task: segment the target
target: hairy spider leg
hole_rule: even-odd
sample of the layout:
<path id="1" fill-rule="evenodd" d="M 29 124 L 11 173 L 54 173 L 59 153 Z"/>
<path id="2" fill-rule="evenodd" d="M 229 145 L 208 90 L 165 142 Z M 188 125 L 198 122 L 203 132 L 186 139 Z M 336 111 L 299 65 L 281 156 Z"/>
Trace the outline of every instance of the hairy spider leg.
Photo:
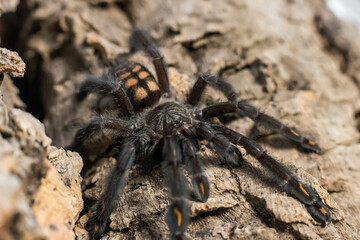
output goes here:
<path id="1" fill-rule="evenodd" d="M 95 206 L 95 213 L 88 221 L 86 225 L 86 230 L 93 236 L 97 239 L 102 237 L 106 231 L 109 224 L 110 220 L 109 218 L 115 207 L 115 203 L 118 199 L 127 181 L 127 174 L 129 170 L 133 164 L 135 157 L 135 153 L 136 151 L 134 142 L 127 142 L 122 146 L 121 151 L 116 158 L 116 164 L 109 177 L 108 177 L 104 192 L 101 197 L 97 202 Z"/>
<path id="2" fill-rule="evenodd" d="M 268 155 L 265 150 L 254 141 L 236 132 L 225 127 L 219 125 L 213 124 L 212 128 L 220 132 L 234 144 L 243 146 L 249 154 L 256 158 L 259 162 L 273 173 L 276 177 L 277 183 L 288 193 L 300 201 L 306 206 L 308 211 L 312 216 L 315 219 L 324 225 L 330 223 L 331 219 L 331 213 L 328 208 L 323 202 L 316 191 L 311 187 L 297 179 L 288 168 L 277 160 Z"/>
<path id="3" fill-rule="evenodd" d="M 232 144 L 229 140 L 220 133 L 214 130 L 208 123 L 200 122 L 196 127 L 198 135 L 204 138 L 214 145 L 215 150 L 225 157 L 226 160 L 236 165 L 240 165 L 243 161 L 243 157 L 241 153 L 237 147 Z"/>
<path id="4" fill-rule="evenodd" d="M 130 42 L 132 49 L 136 50 L 140 49 L 146 53 L 152 60 L 155 67 L 156 73 L 160 87 L 162 93 L 168 96 L 172 95 L 170 92 L 168 76 L 165 62 L 161 53 L 157 46 L 153 42 L 151 37 L 145 30 L 139 29 L 135 29 L 132 33 L 130 38 Z"/>
<path id="5" fill-rule="evenodd" d="M 135 110 L 127 95 L 125 89 L 121 86 L 122 82 L 116 80 L 116 76 L 112 74 L 107 74 L 99 78 L 89 77 L 81 84 L 80 89 L 76 94 L 76 99 L 79 101 L 83 100 L 89 93 L 96 93 L 104 95 L 112 95 L 116 99 L 119 106 L 122 110 L 122 113 L 127 116 L 131 116 L 135 114 Z"/>
<path id="6" fill-rule="evenodd" d="M 77 131 L 73 141 L 68 149 L 72 151 L 77 151 L 82 157 L 87 156 L 92 152 L 96 153 L 101 149 L 105 147 L 98 143 L 99 138 L 102 138 L 104 134 L 113 141 L 114 141 L 120 137 L 126 137 L 131 135 L 132 131 L 136 128 L 135 124 L 131 123 L 128 121 L 118 118 L 108 117 L 104 117 L 100 116 L 92 120 L 88 124 L 81 128 Z"/>
<path id="7" fill-rule="evenodd" d="M 210 191 L 209 190 L 209 182 L 207 178 L 203 173 L 201 165 L 201 159 L 195 148 L 195 147 L 192 142 L 188 139 L 184 139 L 182 143 L 183 147 L 184 155 L 187 160 L 189 169 L 192 176 L 192 183 L 195 194 L 198 200 L 202 202 L 206 202 L 209 196 Z"/>
<path id="8" fill-rule="evenodd" d="M 194 106 L 197 105 L 207 85 L 219 90 L 227 97 L 229 101 L 236 101 L 236 94 L 231 84 L 212 74 L 208 73 L 202 73 L 198 78 L 194 85 L 190 91 L 187 101 L 188 101 L 188 103 Z"/>
<path id="9" fill-rule="evenodd" d="M 187 163 L 189 171 L 191 175 L 192 180 L 192 184 L 196 198 L 202 202 L 206 202 L 209 196 L 210 191 L 209 190 L 209 182 L 207 178 L 204 174 L 202 170 L 202 163 L 201 158 L 198 153 L 200 148 L 200 144 L 197 138 L 195 130 L 190 124 L 186 124 L 175 132 L 179 142 L 180 142 L 185 162 Z"/>
<path id="10" fill-rule="evenodd" d="M 295 128 L 291 128 L 282 123 L 274 118 L 262 112 L 255 107 L 249 104 L 244 101 L 234 101 L 232 102 L 228 102 L 216 103 L 209 106 L 203 109 L 200 117 L 204 119 L 215 117 L 223 114 L 228 113 L 238 112 L 252 119 L 255 123 L 260 124 L 269 129 L 276 132 L 297 143 L 304 149 L 310 151 L 316 152 L 320 152 L 320 148 L 316 142 L 305 137 L 300 134 Z"/>
<path id="11" fill-rule="evenodd" d="M 189 223 L 189 207 L 187 203 L 188 194 L 188 190 L 186 186 L 186 181 L 180 167 L 180 164 L 182 160 L 182 156 L 179 143 L 176 140 L 175 136 L 168 135 L 164 137 L 163 155 L 163 159 L 162 164 L 164 171 L 165 183 L 168 189 L 171 203 L 168 210 L 167 214 L 166 219 L 172 238 L 178 239 L 182 239 L 185 231 Z"/>

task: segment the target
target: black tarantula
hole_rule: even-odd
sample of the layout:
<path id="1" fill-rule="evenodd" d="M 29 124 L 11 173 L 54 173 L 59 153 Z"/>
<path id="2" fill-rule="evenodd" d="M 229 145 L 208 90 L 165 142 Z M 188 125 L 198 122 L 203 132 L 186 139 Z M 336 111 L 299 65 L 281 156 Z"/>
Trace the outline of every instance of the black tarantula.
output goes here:
<path id="1" fill-rule="evenodd" d="M 158 83 L 152 74 L 141 64 L 134 62 L 126 62 L 115 68 L 101 78 L 88 78 L 83 82 L 77 95 L 78 100 L 82 100 L 90 93 L 97 93 L 102 101 L 112 96 L 112 100 L 120 110 L 121 114 L 115 117 L 105 116 L 99 116 L 77 131 L 70 148 L 78 152 L 85 158 L 91 153 L 100 155 L 107 146 L 99 144 L 105 138 L 121 149 L 116 156 L 116 165 L 107 179 L 106 185 L 101 197 L 96 203 L 95 214 L 89 219 L 86 228 L 95 239 L 100 238 L 107 230 L 109 223 L 109 217 L 126 182 L 127 173 L 132 166 L 135 159 L 142 157 L 149 159 L 160 159 L 165 177 L 165 183 L 169 192 L 170 204 L 166 218 L 172 238 L 179 239 L 185 238 L 184 234 L 189 223 L 189 207 L 187 203 L 188 194 L 187 183 L 180 166 L 184 162 L 188 164 L 190 174 L 195 195 L 201 202 L 206 202 L 209 196 L 209 183 L 201 167 L 201 160 L 198 152 L 200 148 L 199 140 L 207 140 L 215 150 L 229 162 L 239 166 L 243 161 L 243 157 L 237 146 L 241 146 L 276 176 L 275 181 L 281 186 L 283 190 L 303 203 L 312 217 L 324 225 L 331 222 L 331 213 L 318 194 L 312 187 L 302 182 L 284 165 L 272 157 L 260 146 L 254 141 L 224 126 L 213 123 L 209 119 L 228 113 L 239 113 L 297 143 L 305 150 L 316 152 L 320 150 L 318 145 L 313 141 L 301 135 L 296 129 L 288 127 L 279 121 L 261 112 L 253 106 L 243 101 L 237 101 L 235 92 L 232 86 L 223 80 L 211 74 L 201 74 L 190 91 L 186 104 L 173 101 L 169 101 L 159 104 L 160 98 L 170 96 L 169 84 L 166 67 L 162 55 L 146 31 L 139 29 L 133 31 L 131 38 L 132 45 L 144 51 L 152 60 L 156 70 Z M 215 103 L 202 109 L 196 107 L 207 85 L 218 89 L 228 98 L 227 102 Z"/>

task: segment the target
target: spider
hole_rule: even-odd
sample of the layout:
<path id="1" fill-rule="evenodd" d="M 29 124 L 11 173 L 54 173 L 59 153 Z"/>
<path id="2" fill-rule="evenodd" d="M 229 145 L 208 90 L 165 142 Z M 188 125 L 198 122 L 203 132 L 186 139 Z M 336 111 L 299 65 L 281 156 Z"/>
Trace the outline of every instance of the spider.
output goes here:
<path id="1" fill-rule="evenodd" d="M 112 69 L 106 74 L 99 78 L 91 77 L 85 80 L 76 94 L 77 100 L 83 100 L 89 93 L 97 93 L 100 101 L 111 102 L 120 110 L 118 115 L 114 116 L 100 115 L 78 130 L 70 147 L 71 150 L 77 151 L 85 158 L 92 154 L 99 156 L 104 153 L 104 149 L 115 147 L 119 148 L 116 158 L 116 165 L 108 177 L 102 195 L 95 205 L 94 213 L 86 224 L 86 228 L 93 237 L 97 239 L 106 233 L 110 222 L 109 217 L 127 181 L 127 174 L 136 159 L 143 158 L 154 161 L 159 159 L 164 173 L 165 184 L 168 190 L 170 204 L 167 211 L 166 218 L 171 237 L 175 239 L 184 239 L 186 230 L 189 223 L 188 184 L 180 167 L 183 163 L 187 163 L 192 181 L 193 191 L 199 201 L 206 202 L 209 196 L 209 182 L 203 170 L 199 153 L 200 145 L 200 140 L 207 140 L 213 149 L 227 161 L 238 166 L 243 162 L 243 157 L 237 146 L 241 146 L 251 155 L 275 175 L 275 181 L 283 190 L 303 203 L 312 217 L 324 226 L 331 222 L 331 213 L 318 194 L 312 187 L 302 182 L 284 165 L 272 157 L 260 146 L 253 140 L 220 124 L 212 123 L 210 119 L 228 113 L 238 113 L 246 116 L 269 129 L 280 134 L 293 141 L 308 151 L 319 152 L 320 148 L 315 142 L 301 135 L 298 130 L 289 127 L 244 101 L 237 101 L 235 91 L 230 84 L 218 77 L 209 73 L 200 74 L 188 96 L 186 103 L 181 103 L 167 99 L 164 103 L 159 103 L 160 97 L 167 98 L 171 95 L 166 67 L 162 55 L 151 37 L 145 30 L 135 29 L 132 33 L 130 39 L 131 45 L 147 54 L 152 60 L 155 67 L 158 83 L 145 66 L 135 62 L 126 62 Z M 219 90 L 227 97 L 228 101 L 212 104 L 202 109 L 196 107 L 207 85 Z"/>

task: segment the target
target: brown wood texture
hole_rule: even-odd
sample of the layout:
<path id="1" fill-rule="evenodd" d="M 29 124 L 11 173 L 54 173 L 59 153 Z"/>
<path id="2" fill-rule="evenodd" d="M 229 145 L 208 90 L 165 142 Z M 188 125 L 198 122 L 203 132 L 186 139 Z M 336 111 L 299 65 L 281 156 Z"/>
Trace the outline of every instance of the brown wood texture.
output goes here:
<path id="1" fill-rule="evenodd" d="M 257 161 L 249 155 L 245 155 L 245 163 L 239 168 L 229 167 L 220 156 L 208 149 L 206 144 L 201 147 L 201 153 L 204 157 L 206 174 L 210 182 L 210 197 L 206 203 L 191 202 L 191 222 L 187 231 L 188 239 L 360 239 L 360 154 L 358 112 L 360 108 L 360 39 L 356 30 L 335 18 L 322 1 L 211 0 L 144 0 L 122 1 L 109 0 L 71 1 L 64 0 L 50 1 L 27 0 L 21 7 L 27 14 L 19 36 L 20 53 L 27 65 L 26 73 L 30 81 L 37 82 L 44 108 L 46 133 L 52 140 L 52 145 L 59 148 L 69 145 L 78 127 L 87 122 L 96 115 L 92 108 L 96 99 L 92 94 L 82 103 L 75 102 L 73 96 L 80 83 L 89 75 L 99 76 L 113 64 L 115 58 L 138 61 L 155 74 L 155 70 L 150 59 L 140 53 L 130 54 L 128 39 L 133 27 L 145 28 L 156 39 L 167 63 L 171 90 L 176 101 L 184 101 L 199 72 L 211 71 L 233 85 L 238 96 L 304 134 L 317 140 L 322 150 L 321 154 L 301 152 L 295 145 L 277 134 L 271 134 L 248 118 L 226 119 L 226 126 L 253 138 L 273 156 L 289 167 L 300 179 L 314 187 L 332 211 L 333 219 L 330 225 L 322 227 L 310 217 L 303 204 L 280 190 Z M 160 166 L 149 172 L 144 166 L 136 164 L 130 172 L 128 183 L 111 218 L 110 230 L 104 239 L 169 239 L 169 233 L 165 220 L 168 200 Z M 114 165 L 114 158 L 102 158 L 89 165 L 82 182 L 82 196 L 87 206 L 100 197 L 106 176 Z M 54 164 L 66 186 L 74 186 L 81 181 L 77 174 L 82 164 L 77 164 L 76 171 L 69 173 L 72 161 L 78 162 L 78 154 L 55 149 L 46 143 L 48 159 L 61 156 L 58 164 Z M 67 238 L 90 239 L 83 227 L 89 216 L 87 208 L 78 218 L 82 202 L 78 201 L 70 211 L 72 217 L 69 228 L 76 232 Z M 44 239 L 56 236 L 51 217 L 31 204 L 42 207 L 41 198 L 27 204 L 43 218 L 36 222 Z M 200 106 L 225 100 L 223 95 L 212 89 L 207 89 Z M 9 135 L 5 139 L 11 146 L 23 140 L 22 135 Z M 42 184 L 37 181 L 33 188 L 46 195 L 41 188 Z M 0 230 L 14 236 L 6 223 Z M 11 125 L 8 121 L 1 124 L 14 128 L 21 123 Z M 80 189 L 75 189 L 72 194 L 77 195 Z M 54 174 L 48 169 L 46 174 Z M 36 228 L 29 228 L 30 233 Z"/>

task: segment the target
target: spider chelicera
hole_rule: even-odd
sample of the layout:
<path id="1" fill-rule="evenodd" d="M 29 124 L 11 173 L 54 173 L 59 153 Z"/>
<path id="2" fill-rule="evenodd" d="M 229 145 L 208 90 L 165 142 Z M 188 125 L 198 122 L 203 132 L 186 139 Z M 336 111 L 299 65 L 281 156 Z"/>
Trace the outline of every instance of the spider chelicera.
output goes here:
<path id="1" fill-rule="evenodd" d="M 243 162 L 243 157 L 237 146 L 241 146 L 276 176 L 274 181 L 280 185 L 283 190 L 303 203 L 313 218 L 324 225 L 331 222 L 331 213 L 318 194 L 312 187 L 302 182 L 284 165 L 272 157 L 260 146 L 254 141 L 222 125 L 213 123 L 209 119 L 228 113 L 238 113 L 246 116 L 269 129 L 282 135 L 298 144 L 305 150 L 316 152 L 320 150 L 318 145 L 313 141 L 301 135 L 296 129 L 288 127 L 279 121 L 261 112 L 253 106 L 243 101 L 237 101 L 235 91 L 229 83 L 211 74 L 201 74 L 190 91 L 186 103 L 181 103 L 169 100 L 159 104 L 160 97 L 168 98 L 170 94 L 168 77 L 163 57 L 150 36 L 145 30 L 135 29 L 130 37 L 132 45 L 144 51 L 152 60 L 155 67 L 158 82 L 144 66 L 135 62 L 126 62 L 114 68 L 108 73 L 99 78 L 90 77 L 83 82 L 76 96 L 78 100 L 82 100 L 90 93 L 97 93 L 103 102 L 112 102 L 120 111 L 119 115 L 115 117 L 101 115 L 78 130 L 69 149 L 79 152 L 85 158 L 92 154 L 101 155 L 107 148 L 116 146 L 120 149 L 116 156 L 116 165 L 108 177 L 106 185 L 100 198 L 95 205 L 95 212 L 86 224 L 86 228 L 95 239 L 99 238 L 106 233 L 109 223 L 109 217 L 114 208 L 126 182 L 127 173 L 136 159 L 142 157 L 153 160 L 160 160 L 164 173 L 165 183 L 169 191 L 170 204 L 166 218 L 171 235 L 174 239 L 183 239 L 189 220 L 188 192 L 186 180 L 180 167 L 182 163 L 187 163 L 195 195 L 201 202 L 206 202 L 209 196 L 209 182 L 203 171 L 200 157 L 198 153 L 200 148 L 199 140 L 207 140 L 218 154 L 222 155 L 228 162 L 238 165 Z M 207 85 L 219 90 L 227 97 L 228 101 L 213 104 L 201 109 L 196 107 Z"/>

